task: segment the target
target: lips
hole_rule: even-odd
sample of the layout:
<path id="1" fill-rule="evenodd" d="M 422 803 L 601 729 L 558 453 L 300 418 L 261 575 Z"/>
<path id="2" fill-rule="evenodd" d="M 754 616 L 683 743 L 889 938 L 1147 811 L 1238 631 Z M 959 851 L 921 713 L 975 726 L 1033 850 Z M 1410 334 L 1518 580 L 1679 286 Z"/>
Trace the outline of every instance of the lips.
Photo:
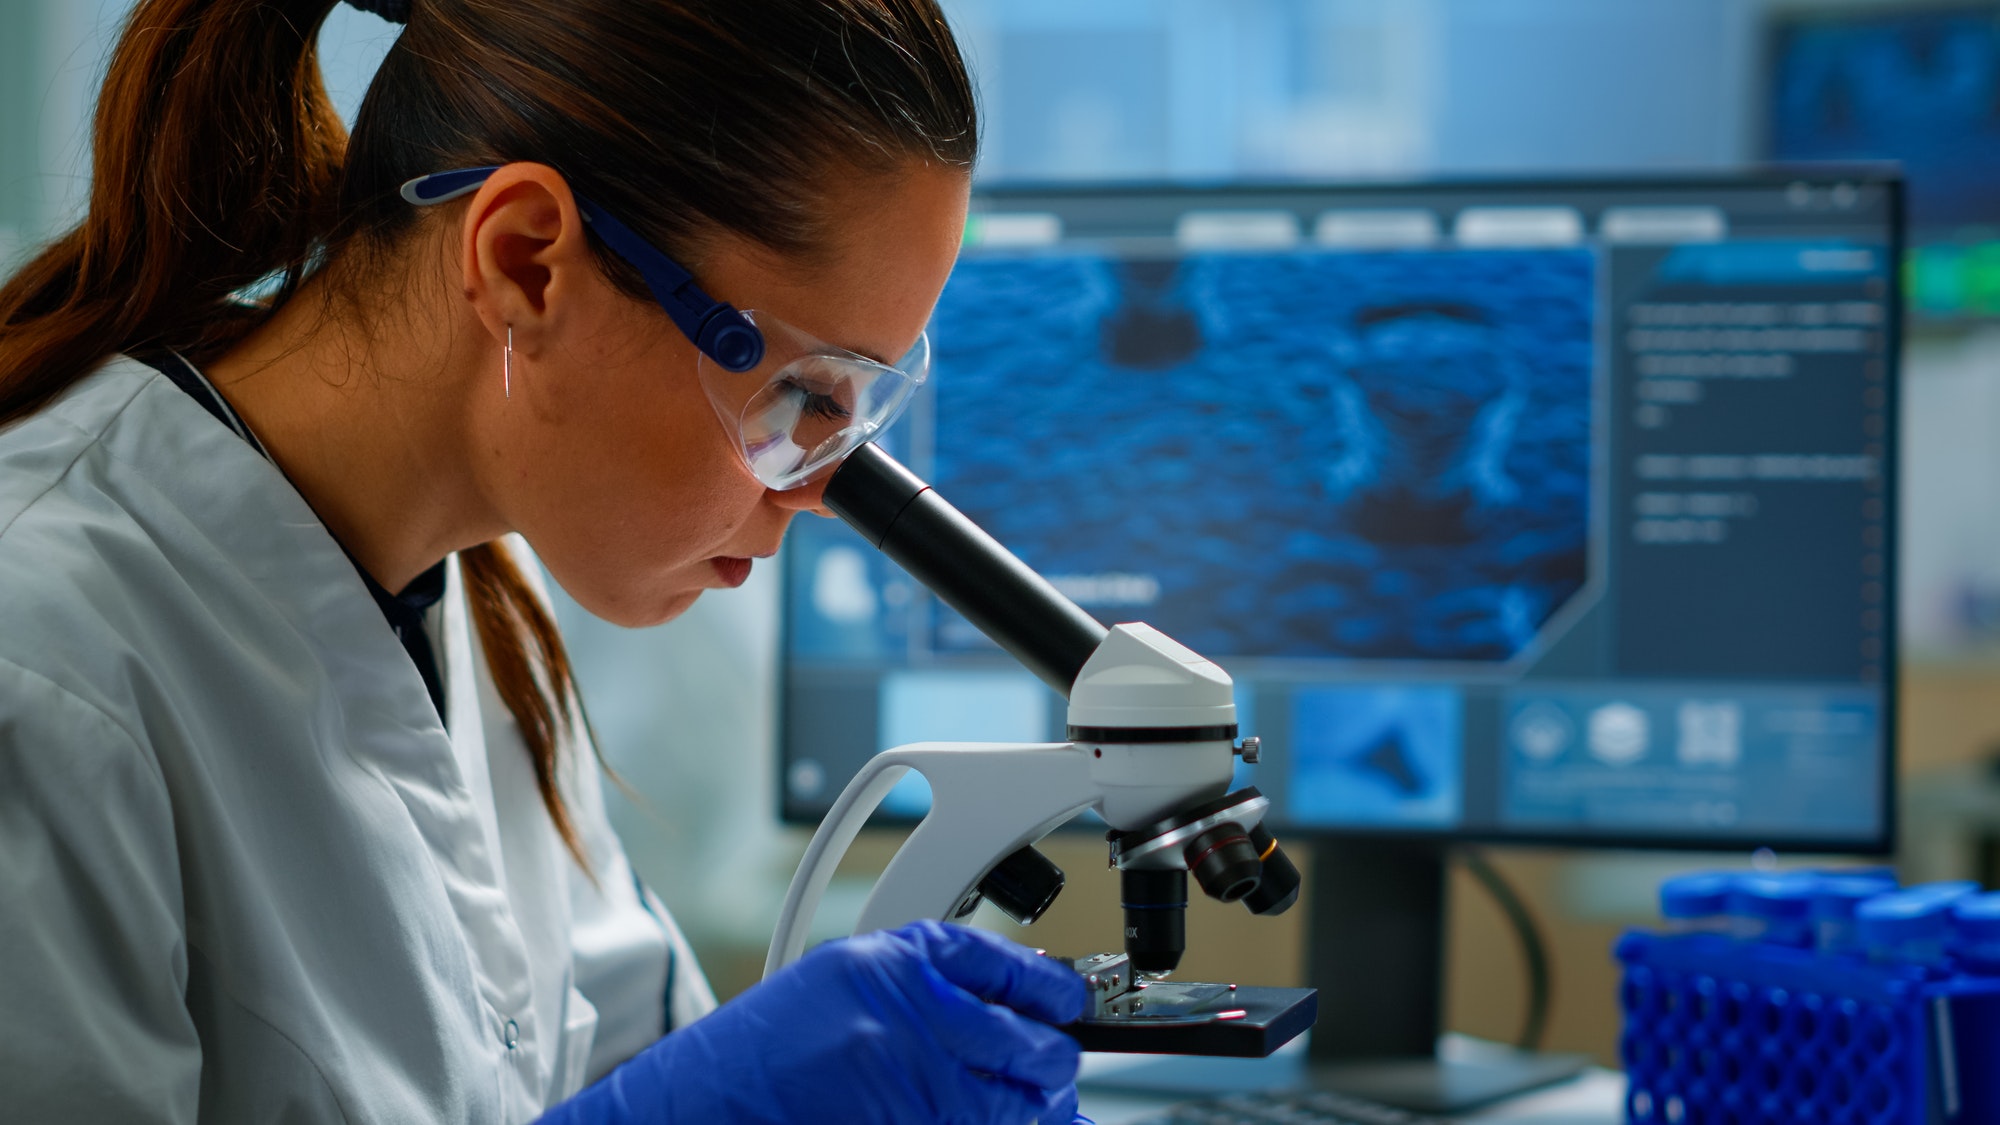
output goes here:
<path id="1" fill-rule="evenodd" d="M 750 576 L 753 566 L 753 559 L 741 557 L 720 557 L 711 560 L 712 565 L 718 576 L 726 588 L 740 587 Z"/>

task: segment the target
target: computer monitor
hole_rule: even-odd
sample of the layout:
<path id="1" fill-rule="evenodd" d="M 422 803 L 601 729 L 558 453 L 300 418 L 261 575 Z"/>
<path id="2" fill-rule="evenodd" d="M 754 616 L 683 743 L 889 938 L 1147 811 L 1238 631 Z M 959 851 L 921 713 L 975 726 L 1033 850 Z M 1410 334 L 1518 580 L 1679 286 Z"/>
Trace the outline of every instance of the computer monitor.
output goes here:
<path id="1" fill-rule="evenodd" d="M 1909 264 L 1910 307 L 1927 320 L 2000 315 L 2000 201 L 1990 188 L 2000 174 L 2000 7 L 1961 0 L 1921 0 L 1917 3 L 1824 6 L 1784 12 L 1770 22 L 1767 40 L 1764 156 L 1772 161 L 1895 160 L 1907 178 L 1913 250 Z"/>
<path id="2" fill-rule="evenodd" d="M 1254 774 L 1279 834 L 1315 843 L 1308 893 L 1315 915 L 1311 974 L 1325 997 L 1314 1053 L 1416 1052 L 1435 1037 L 1443 847 L 1455 841 L 1879 853 L 1892 841 L 1898 182 L 1879 173 L 1799 173 L 1700 179 L 1362 186 L 998 188 L 976 192 L 963 255 L 933 315 L 934 376 L 887 444 L 951 501 L 1102 621 L 1146 621 L 1221 664 L 1236 680 L 1241 729 L 1268 747 Z M 867 755 L 907 741 L 1060 741 L 1063 702 L 838 522 L 804 520 L 787 546 L 781 695 L 782 813 L 814 822 Z M 889 811 L 918 816 L 928 794 L 909 778 Z"/>

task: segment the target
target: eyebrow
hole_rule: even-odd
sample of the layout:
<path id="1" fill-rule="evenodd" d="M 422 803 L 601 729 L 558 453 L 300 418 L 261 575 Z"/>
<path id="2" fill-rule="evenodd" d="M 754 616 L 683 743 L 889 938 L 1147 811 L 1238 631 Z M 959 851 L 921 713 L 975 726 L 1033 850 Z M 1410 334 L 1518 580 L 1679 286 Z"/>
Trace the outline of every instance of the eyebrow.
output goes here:
<path id="1" fill-rule="evenodd" d="M 883 358 L 870 351 L 844 344 L 836 344 L 838 347 L 883 366 L 894 366 L 894 361 Z"/>

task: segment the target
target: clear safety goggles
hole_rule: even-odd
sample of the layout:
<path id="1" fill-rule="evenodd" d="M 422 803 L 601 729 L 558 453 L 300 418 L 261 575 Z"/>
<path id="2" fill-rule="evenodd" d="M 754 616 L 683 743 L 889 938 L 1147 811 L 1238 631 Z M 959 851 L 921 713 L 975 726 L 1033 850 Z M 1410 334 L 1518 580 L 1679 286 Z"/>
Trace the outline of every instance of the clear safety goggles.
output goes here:
<path id="1" fill-rule="evenodd" d="M 929 374 L 930 346 L 925 334 L 897 364 L 886 364 L 818 340 L 773 316 L 737 309 L 704 293 L 685 269 L 596 204 L 579 195 L 574 198 L 590 229 L 613 251 L 639 271 L 662 309 L 697 349 L 699 380 L 724 426 L 737 438 L 744 463 L 769 489 L 786 490 L 803 485 L 891 426 Z M 429 174 L 404 183 L 399 194 L 412 205 L 430 207 L 476 191 L 498 165 Z"/>
<path id="2" fill-rule="evenodd" d="M 895 364 L 885 364 L 816 339 L 785 322 L 750 309 L 740 314 L 763 332 L 767 346 L 761 363 L 745 372 L 732 372 L 704 352 L 698 362 L 701 384 L 725 426 L 738 437 L 745 463 L 765 486 L 782 491 L 803 485 L 893 424 L 929 374 L 930 345 L 926 334 Z"/>

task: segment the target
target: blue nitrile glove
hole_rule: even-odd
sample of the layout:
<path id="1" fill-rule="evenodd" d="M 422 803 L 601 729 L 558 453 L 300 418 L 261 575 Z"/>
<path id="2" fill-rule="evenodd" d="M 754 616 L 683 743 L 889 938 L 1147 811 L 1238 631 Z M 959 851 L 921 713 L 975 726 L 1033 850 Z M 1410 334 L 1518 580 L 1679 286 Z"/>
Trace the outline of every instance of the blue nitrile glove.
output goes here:
<path id="1" fill-rule="evenodd" d="M 1081 1055 L 1075 1041 L 1050 1025 L 1070 1022 L 1082 1014 L 1087 989 L 1078 973 L 996 936 L 963 927 L 926 921 L 822 945 L 708 1016 L 663 1038 L 542 1119 L 543 1125 L 702 1125 L 710 1123 L 880 1123 L 894 1125 L 1069 1125 L 1076 1119 L 1075 1077 Z"/>

